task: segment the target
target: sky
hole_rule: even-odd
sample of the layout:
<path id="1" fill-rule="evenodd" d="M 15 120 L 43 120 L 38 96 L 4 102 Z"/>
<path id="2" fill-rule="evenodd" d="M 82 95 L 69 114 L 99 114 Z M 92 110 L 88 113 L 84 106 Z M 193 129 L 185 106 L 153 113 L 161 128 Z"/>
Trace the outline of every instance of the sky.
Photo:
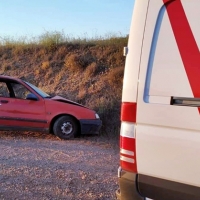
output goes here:
<path id="1" fill-rule="evenodd" d="M 123 36 L 128 34 L 130 26 L 134 2 L 134 0 L 0 0 L 0 36 L 3 37 L 7 36 L 14 37 L 23 37 L 21 36 L 31 37 L 40 35 L 46 32 L 53 32 L 55 31 L 62 32 L 66 35 L 74 37 L 90 37 L 110 35 L 114 34 Z"/>

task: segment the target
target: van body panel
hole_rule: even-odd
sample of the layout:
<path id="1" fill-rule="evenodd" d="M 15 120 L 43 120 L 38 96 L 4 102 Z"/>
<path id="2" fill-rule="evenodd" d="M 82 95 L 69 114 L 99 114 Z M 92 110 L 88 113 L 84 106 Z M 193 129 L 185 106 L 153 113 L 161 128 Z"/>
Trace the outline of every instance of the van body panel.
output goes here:
<path id="1" fill-rule="evenodd" d="M 134 127 L 134 145 L 136 148 L 134 152 L 134 156 L 137 171 L 130 169 L 128 173 L 136 174 L 137 179 L 129 183 L 134 188 L 136 183 L 136 193 L 149 198 L 166 200 L 170 199 L 183 200 L 187 199 L 194 200 L 200 198 L 200 161 L 197 156 L 200 151 L 200 42 L 200 27 L 199 23 L 200 15 L 200 0 L 135 0 L 135 4 L 129 38 L 128 47 L 128 52 L 126 60 L 122 97 L 122 102 L 136 103 L 137 107 L 136 117 L 136 121 L 129 122 L 129 131 L 124 131 L 123 125 L 121 129 L 121 143 L 126 147 L 123 137 L 127 137 L 130 132 L 131 126 Z M 155 186 L 155 181 L 160 182 L 160 186 Z M 120 199 L 135 199 L 125 197 Z M 124 174 L 123 165 L 121 166 Z M 168 186 L 172 183 L 172 187 Z M 166 193 L 166 196 L 161 197 Z"/>
<path id="2" fill-rule="evenodd" d="M 175 37 L 171 26 L 166 8 L 163 5 L 162 1 L 150 0 L 145 31 L 141 58 L 140 81 L 138 90 L 137 109 L 137 127 L 136 131 L 137 161 L 137 165 L 138 173 L 149 175 L 200 187 L 200 177 L 196 175 L 200 173 L 200 162 L 195 155 L 195 152 L 200 152 L 200 115 L 197 107 L 177 106 L 171 104 L 160 100 L 151 102 L 151 96 L 170 98 L 175 96 L 182 97 L 189 97 L 194 98 L 193 93 Z M 198 35 L 200 35 L 200 28 L 196 19 L 197 15 L 200 17 L 199 9 L 200 5 L 200 1 L 195 1 L 181 0 L 186 14 L 190 13 L 188 21 L 193 21 L 192 27 L 199 27 L 193 31 Z M 200 43 L 200 38 L 199 36 L 196 40 Z M 170 3 L 176 3 L 176 1 Z"/>
<path id="3" fill-rule="evenodd" d="M 146 0 L 141 2 L 137 1 L 135 2 L 133 15 L 131 28 L 130 33 L 131 36 L 128 43 L 128 52 L 126 58 L 126 66 L 124 72 L 124 76 L 128 79 L 124 79 L 123 86 L 123 90 L 122 101 L 125 102 L 136 102 L 137 96 L 138 78 L 140 61 L 141 57 L 141 53 L 142 47 L 143 37 L 146 19 L 146 15 L 148 6 L 148 0 Z M 144 13 L 140 12 L 143 9 Z M 128 80 L 132 80 L 131 82 Z"/>
<path id="4" fill-rule="evenodd" d="M 199 175 L 200 167 L 200 161 L 197 157 L 197 152 L 200 152 L 200 135 L 198 131 L 194 131 L 183 129 L 168 128 L 161 126 L 157 126 L 137 125 L 137 138 L 136 142 L 137 150 L 137 163 L 138 173 L 150 176 L 182 183 L 196 186 L 200 187 L 200 179 Z"/>

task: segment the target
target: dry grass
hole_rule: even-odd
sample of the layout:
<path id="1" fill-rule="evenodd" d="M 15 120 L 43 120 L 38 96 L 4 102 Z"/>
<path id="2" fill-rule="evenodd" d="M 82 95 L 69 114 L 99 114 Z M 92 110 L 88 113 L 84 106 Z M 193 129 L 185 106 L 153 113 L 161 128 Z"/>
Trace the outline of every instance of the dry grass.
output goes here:
<path id="1" fill-rule="evenodd" d="M 42 67 L 41 65 L 42 70 L 47 70 L 48 69 L 50 65 L 49 61 L 45 61 L 43 62 L 42 63 Z"/>
<path id="2" fill-rule="evenodd" d="M 95 76 L 98 68 L 98 66 L 96 62 L 92 62 L 92 63 L 88 65 L 84 73 L 85 74 L 85 78 L 88 79 L 89 79 L 93 76 Z"/>
<path id="3" fill-rule="evenodd" d="M 66 56 L 65 61 L 65 65 L 68 71 L 69 69 L 71 72 L 80 71 L 82 67 L 79 63 L 79 61 L 78 63 L 79 58 L 77 54 L 70 54 L 72 55 L 67 56 L 69 55 Z"/>
<path id="4" fill-rule="evenodd" d="M 111 70 L 106 77 L 106 80 L 107 78 L 109 84 L 114 87 L 121 87 L 123 78 L 124 71 L 124 67 L 122 65 L 121 67 L 117 67 L 117 68 Z"/>

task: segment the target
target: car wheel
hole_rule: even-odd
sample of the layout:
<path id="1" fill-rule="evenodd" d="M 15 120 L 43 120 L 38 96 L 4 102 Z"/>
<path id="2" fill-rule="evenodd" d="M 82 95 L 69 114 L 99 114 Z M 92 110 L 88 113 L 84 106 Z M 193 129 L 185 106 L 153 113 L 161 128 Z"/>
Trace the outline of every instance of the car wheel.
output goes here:
<path id="1" fill-rule="evenodd" d="M 54 124 L 53 129 L 54 134 L 60 138 L 63 139 L 68 139 L 73 138 L 78 135 L 78 130 L 79 130 L 77 122 L 72 117 L 68 116 L 63 116 L 59 118 L 58 118 Z"/>

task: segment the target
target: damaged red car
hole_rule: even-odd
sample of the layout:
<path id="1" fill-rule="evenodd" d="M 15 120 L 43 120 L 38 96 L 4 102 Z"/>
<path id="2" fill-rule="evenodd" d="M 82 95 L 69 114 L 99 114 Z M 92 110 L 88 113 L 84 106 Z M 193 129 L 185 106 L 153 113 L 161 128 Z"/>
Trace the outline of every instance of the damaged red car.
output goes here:
<path id="1" fill-rule="evenodd" d="M 67 139 L 75 137 L 81 134 L 98 134 L 102 123 L 98 115 L 95 111 L 88 108 L 75 102 L 66 99 L 59 96 L 52 97 L 41 90 L 35 86 L 27 82 L 20 79 L 7 76 L 0 75 L 0 130 L 5 130 L 12 131 L 10 130 L 35 131 L 43 131 L 53 133 L 57 136 L 62 139 Z"/>

